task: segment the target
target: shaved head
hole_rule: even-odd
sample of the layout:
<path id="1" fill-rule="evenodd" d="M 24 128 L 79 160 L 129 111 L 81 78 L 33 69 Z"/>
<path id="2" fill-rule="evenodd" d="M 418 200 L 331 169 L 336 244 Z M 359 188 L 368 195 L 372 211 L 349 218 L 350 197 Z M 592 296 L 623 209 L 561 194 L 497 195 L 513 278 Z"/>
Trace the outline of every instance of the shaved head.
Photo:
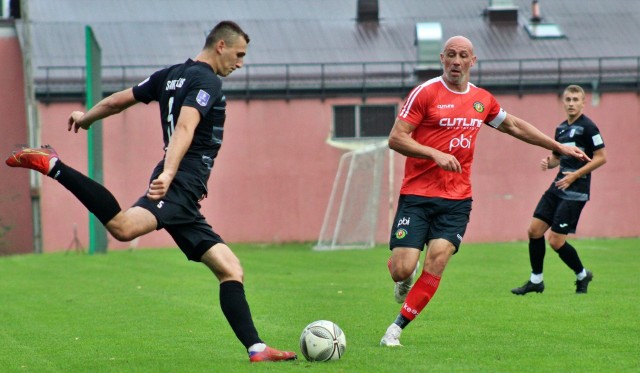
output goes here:
<path id="1" fill-rule="evenodd" d="M 463 36 L 453 36 L 446 41 L 443 48 L 443 52 L 450 48 L 456 47 L 464 49 L 467 49 L 473 56 L 473 45 L 469 39 Z"/>

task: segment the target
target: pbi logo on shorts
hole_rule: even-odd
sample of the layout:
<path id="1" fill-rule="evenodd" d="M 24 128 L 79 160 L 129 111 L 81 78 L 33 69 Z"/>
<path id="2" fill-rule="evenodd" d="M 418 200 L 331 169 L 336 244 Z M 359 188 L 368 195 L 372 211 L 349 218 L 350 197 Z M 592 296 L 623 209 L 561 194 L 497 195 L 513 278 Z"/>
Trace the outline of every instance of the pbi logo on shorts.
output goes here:
<path id="1" fill-rule="evenodd" d="M 398 220 L 397 227 L 399 227 L 403 225 L 410 225 L 410 218 L 402 217 L 402 218 Z"/>
<path id="2" fill-rule="evenodd" d="M 395 232 L 395 237 L 398 239 L 402 239 L 407 236 L 408 232 L 405 229 L 401 228 Z"/>

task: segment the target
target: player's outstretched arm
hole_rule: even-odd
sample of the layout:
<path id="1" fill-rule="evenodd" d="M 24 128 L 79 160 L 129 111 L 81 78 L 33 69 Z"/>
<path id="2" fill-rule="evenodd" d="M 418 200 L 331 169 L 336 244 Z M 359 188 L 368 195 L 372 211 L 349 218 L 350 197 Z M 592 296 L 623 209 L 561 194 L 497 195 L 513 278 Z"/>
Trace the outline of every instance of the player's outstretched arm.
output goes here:
<path id="1" fill-rule="evenodd" d="M 583 151 L 576 147 L 562 144 L 550 138 L 528 122 L 511 114 L 507 114 L 507 116 L 503 122 L 497 129 L 501 131 L 530 144 L 536 145 L 563 155 L 570 156 L 585 161 L 590 161 L 590 159 Z"/>
<path id="2" fill-rule="evenodd" d="M 76 134 L 80 128 L 87 130 L 96 121 L 118 113 L 139 102 L 134 97 L 132 88 L 129 88 L 113 94 L 103 99 L 86 113 L 79 111 L 72 112 L 68 120 L 68 131 L 73 130 Z"/>

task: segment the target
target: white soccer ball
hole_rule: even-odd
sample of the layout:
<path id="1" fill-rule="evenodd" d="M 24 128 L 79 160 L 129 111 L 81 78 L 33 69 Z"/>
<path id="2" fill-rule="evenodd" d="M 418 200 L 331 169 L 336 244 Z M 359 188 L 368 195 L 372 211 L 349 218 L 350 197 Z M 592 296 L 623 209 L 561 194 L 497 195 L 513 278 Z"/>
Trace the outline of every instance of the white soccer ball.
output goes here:
<path id="1" fill-rule="evenodd" d="M 304 328 L 300 337 L 300 349 L 305 358 L 309 361 L 322 361 L 337 360 L 341 358 L 345 351 L 346 347 L 346 338 L 344 333 L 338 325 L 330 321 L 324 320 L 320 320 L 311 323 Z"/>

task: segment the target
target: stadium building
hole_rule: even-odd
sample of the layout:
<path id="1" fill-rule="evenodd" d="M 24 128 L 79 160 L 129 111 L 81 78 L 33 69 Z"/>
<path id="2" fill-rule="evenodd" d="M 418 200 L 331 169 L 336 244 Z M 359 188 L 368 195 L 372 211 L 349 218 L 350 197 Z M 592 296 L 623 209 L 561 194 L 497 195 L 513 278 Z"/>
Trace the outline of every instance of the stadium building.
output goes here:
<path id="1" fill-rule="evenodd" d="M 85 173 L 88 166 L 87 136 L 67 133 L 67 117 L 72 110 L 86 110 L 86 33 L 89 25 L 101 49 L 102 86 L 104 95 L 135 85 L 155 70 L 196 56 L 211 26 L 226 18 L 238 22 L 252 38 L 244 67 L 223 80 L 228 103 L 224 145 L 209 182 L 209 197 L 201 203 L 204 216 L 228 242 L 316 242 L 322 229 L 341 158 L 347 152 L 384 141 L 403 99 L 412 87 L 440 73 L 439 53 L 446 38 L 463 34 L 473 41 L 478 62 L 472 71 L 472 82 L 491 91 L 507 111 L 526 119 L 550 136 L 564 117 L 558 97 L 567 84 L 581 84 L 588 93 L 585 111 L 599 126 L 607 144 L 608 164 L 596 172 L 592 181 L 593 201 L 588 203 L 578 228 L 578 237 L 635 237 L 640 235 L 637 212 L 640 208 L 640 149 L 634 141 L 640 137 L 640 20 L 640 2 L 624 0 L 574 0 L 556 1 L 504 0 L 400 0 L 191 0 L 179 1 L 129 0 L 93 1 L 69 0 L 1 1 L 0 42 L 2 95 L 0 101 L 1 127 L 0 147 L 7 156 L 19 144 L 52 144 L 65 162 Z M 554 173 L 539 173 L 538 162 L 547 154 L 487 128 L 480 133 L 474 165 L 474 210 L 465 241 L 525 240 L 527 227 L 540 194 L 551 183 Z M 79 241 L 86 248 L 89 234 L 87 210 L 66 190 L 50 180 L 3 167 L 0 179 L 0 254 L 65 250 Z M 163 153 L 156 105 L 140 105 L 104 121 L 102 159 L 105 183 L 125 209 L 144 192 L 150 172 Z M 365 221 L 373 227 L 375 242 L 387 242 L 390 211 L 394 209 L 404 163 L 404 157 L 384 150 L 372 168 L 381 170 L 373 190 L 346 198 L 345 204 L 360 205 L 363 194 L 376 209 L 339 222 L 341 229 L 366 230 L 358 225 Z M 169 235 L 160 230 L 129 244 L 109 239 L 109 249 L 175 246 Z M 339 176 L 336 186 L 347 182 Z M 365 175 L 358 181 L 367 185 Z"/>

